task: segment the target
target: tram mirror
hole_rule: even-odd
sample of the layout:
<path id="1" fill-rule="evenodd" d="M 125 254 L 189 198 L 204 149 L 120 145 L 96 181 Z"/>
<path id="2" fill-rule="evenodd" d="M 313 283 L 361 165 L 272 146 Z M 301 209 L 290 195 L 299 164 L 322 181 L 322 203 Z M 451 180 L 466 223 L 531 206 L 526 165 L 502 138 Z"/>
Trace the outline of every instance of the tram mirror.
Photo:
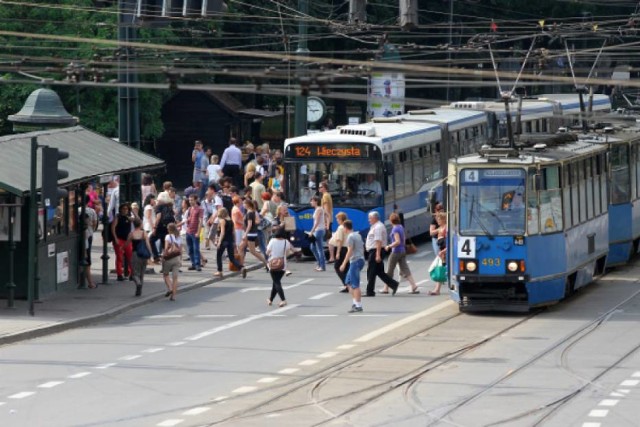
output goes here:
<path id="1" fill-rule="evenodd" d="M 538 191 L 543 190 L 543 182 L 542 175 L 539 173 L 535 173 L 537 174 L 533 175 L 533 187 L 534 191 Z"/>
<path id="2" fill-rule="evenodd" d="M 435 211 L 436 204 L 438 203 L 437 198 L 437 194 L 435 188 L 433 188 L 429 190 L 428 195 L 428 200 L 427 198 L 428 203 L 428 207 L 431 213 L 434 213 Z"/>

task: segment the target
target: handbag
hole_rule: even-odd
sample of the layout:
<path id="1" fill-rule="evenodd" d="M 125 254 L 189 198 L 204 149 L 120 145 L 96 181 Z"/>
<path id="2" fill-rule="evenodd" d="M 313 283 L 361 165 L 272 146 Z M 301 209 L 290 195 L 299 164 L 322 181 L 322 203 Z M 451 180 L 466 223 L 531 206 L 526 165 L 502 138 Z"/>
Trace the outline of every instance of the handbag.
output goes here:
<path id="1" fill-rule="evenodd" d="M 408 243 L 407 242 L 405 246 L 406 250 L 406 254 L 414 254 L 417 252 L 417 248 L 415 244 L 411 242 Z"/>
<path id="2" fill-rule="evenodd" d="M 447 273 L 447 267 L 443 263 L 441 257 L 437 256 L 432 263 L 429 269 L 430 277 L 434 282 L 446 282 L 448 274 Z"/>
<path id="3" fill-rule="evenodd" d="M 149 259 L 151 258 L 151 254 L 147 246 L 146 241 L 147 240 L 140 240 L 137 245 L 136 248 L 136 254 L 139 258 L 144 259 Z"/>
<path id="4" fill-rule="evenodd" d="M 169 260 L 174 258 L 180 256 L 182 252 L 180 248 L 176 246 L 172 236 L 171 238 L 171 245 L 168 250 L 166 248 L 163 253 L 163 257 L 165 260 Z"/>
<path id="5" fill-rule="evenodd" d="M 270 258 L 268 262 L 270 272 L 271 271 L 275 271 L 275 272 L 284 270 L 285 263 L 286 249 L 287 242 L 283 240 L 283 256 L 281 257 L 274 257 Z"/>
<path id="6" fill-rule="evenodd" d="M 233 271 L 234 272 L 239 271 L 239 267 L 238 269 L 230 260 L 229 262 L 229 271 Z M 237 260 L 241 259 L 240 258 L 240 254 L 236 247 L 234 250 L 234 258 Z"/>
<path id="7" fill-rule="evenodd" d="M 317 240 L 315 234 L 308 232 L 307 233 L 307 237 L 310 244 L 314 244 L 316 241 Z"/>
<path id="8" fill-rule="evenodd" d="M 295 218 L 290 216 L 286 216 L 285 218 L 284 216 L 284 227 L 285 231 L 295 231 L 296 229 Z"/>

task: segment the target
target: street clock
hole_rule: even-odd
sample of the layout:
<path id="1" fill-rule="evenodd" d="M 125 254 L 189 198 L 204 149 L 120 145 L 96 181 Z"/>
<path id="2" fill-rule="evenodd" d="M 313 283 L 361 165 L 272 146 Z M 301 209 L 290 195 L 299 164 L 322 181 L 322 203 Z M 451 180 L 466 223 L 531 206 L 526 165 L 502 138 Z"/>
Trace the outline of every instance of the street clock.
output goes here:
<path id="1" fill-rule="evenodd" d="M 307 122 L 313 124 L 317 124 L 322 121 L 326 114 L 326 105 L 323 100 L 319 98 L 314 96 L 307 97 Z"/>

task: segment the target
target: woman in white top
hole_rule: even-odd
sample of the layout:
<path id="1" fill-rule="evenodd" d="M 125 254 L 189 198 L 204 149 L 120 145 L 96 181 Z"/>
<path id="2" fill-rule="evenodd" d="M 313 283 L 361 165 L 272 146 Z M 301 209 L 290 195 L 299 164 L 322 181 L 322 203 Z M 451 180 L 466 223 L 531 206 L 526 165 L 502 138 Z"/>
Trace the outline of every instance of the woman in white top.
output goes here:
<path id="1" fill-rule="evenodd" d="M 181 254 L 168 259 L 163 259 L 162 268 L 163 277 L 168 291 L 165 293 L 165 297 L 170 297 L 170 301 L 175 301 L 175 297 L 177 292 L 179 267 L 181 266 Z M 167 225 L 168 233 L 165 238 L 163 254 L 167 254 L 173 250 L 177 250 L 181 252 L 182 248 L 182 241 L 177 227 L 175 223 L 171 223 Z M 172 277 L 170 281 L 169 277 L 170 273 Z"/>
<path id="2" fill-rule="evenodd" d="M 310 248 L 318 264 L 315 270 L 318 271 L 326 271 L 326 263 L 323 243 L 326 230 L 325 227 L 325 211 L 320 204 L 320 198 L 314 195 L 311 199 L 311 205 L 315 210 L 313 216 L 313 226 L 309 234 L 315 237 L 315 241 L 310 244 Z"/>
<path id="3" fill-rule="evenodd" d="M 266 251 L 271 266 L 271 261 L 277 258 L 282 258 L 282 267 L 275 272 L 273 268 L 269 270 L 272 278 L 272 288 L 270 298 L 266 301 L 270 307 L 277 293 L 281 300 L 278 307 L 285 307 L 287 304 L 281 282 L 282 277 L 284 276 L 287 266 L 287 254 L 290 248 L 290 243 L 285 238 L 286 234 L 284 229 L 280 229 L 276 233 L 273 239 L 270 240 Z"/>
<path id="4" fill-rule="evenodd" d="M 209 180 L 209 184 L 214 183 L 218 184 L 220 178 L 222 174 L 222 169 L 219 164 L 219 156 L 215 154 L 211 156 L 211 160 L 209 165 L 207 168 L 207 175 Z"/>
<path id="5" fill-rule="evenodd" d="M 143 216 L 142 220 L 143 224 L 143 230 L 149 234 L 154 230 L 155 224 L 155 215 L 154 213 L 156 202 L 155 194 L 148 194 L 144 201 Z"/>

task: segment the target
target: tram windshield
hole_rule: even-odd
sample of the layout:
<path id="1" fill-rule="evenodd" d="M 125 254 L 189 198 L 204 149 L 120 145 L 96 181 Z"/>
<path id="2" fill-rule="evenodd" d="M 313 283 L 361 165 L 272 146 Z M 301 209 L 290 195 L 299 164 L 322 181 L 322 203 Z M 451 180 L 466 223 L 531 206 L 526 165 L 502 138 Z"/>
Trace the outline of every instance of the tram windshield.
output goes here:
<path id="1" fill-rule="evenodd" d="M 525 192 L 526 172 L 522 169 L 463 169 L 460 174 L 460 205 L 459 214 L 460 234 L 465 235 L 485 235 L 489 236 L 502 235 L 521 235 L 525 234 L 526 218 Z"/>
<path id="2" fill-rule="evenodd" d="M 285 168 L 287 172 L 285 179 L 287 187 L 286 196 L 292 205 L 308 205 L 312 196 L 318 194 L 318 184 L 325 180 L 328 184 L 328 190 L 332 197 L 334 207 L 361 207 L 365 209 L 380 206 L 383 202 L 383 183 L 382 166 L 380 162 L 366 161 L 339 161 L 331 162 L 310 160 L 312 161 L 288 161 Z"/>

